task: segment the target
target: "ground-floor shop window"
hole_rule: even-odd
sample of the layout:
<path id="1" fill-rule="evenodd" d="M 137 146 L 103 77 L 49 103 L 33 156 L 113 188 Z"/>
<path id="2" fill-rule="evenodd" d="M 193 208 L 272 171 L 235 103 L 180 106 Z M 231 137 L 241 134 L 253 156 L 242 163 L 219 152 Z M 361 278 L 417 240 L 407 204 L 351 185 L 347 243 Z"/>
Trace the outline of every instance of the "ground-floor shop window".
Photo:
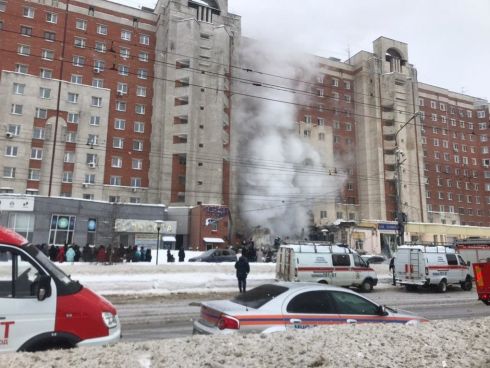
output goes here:
<path id="1" fill-rule="evenodd" d="M 71 245 L 73 238 L 75 228 L 76 216 L 64 215 L 52 215 L 50 228 L 49 239 L 49 243 L 52 244 L 62 245 L 66 243 Z"/>

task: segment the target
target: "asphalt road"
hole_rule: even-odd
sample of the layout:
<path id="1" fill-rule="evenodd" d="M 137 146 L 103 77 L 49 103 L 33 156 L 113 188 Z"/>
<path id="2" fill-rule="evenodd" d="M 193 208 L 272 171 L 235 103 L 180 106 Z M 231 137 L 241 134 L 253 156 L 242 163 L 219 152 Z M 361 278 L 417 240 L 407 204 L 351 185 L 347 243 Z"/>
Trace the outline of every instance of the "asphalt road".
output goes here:
<path id="1" fill-rule="evenodd" d="M 132 299 L 125 297 L 110 296 L 106 297 L 116 306 L 121 322 L 124 341 L 142 341 L 190 336 L 192 332 L 192 320 L 199 317 L 199 303 L 204 300 L 217 299 L 227 299 L 234 294 L 218 294 L 212 295 L 205 294 L 201 295 L 175 295 L 170 297 L 162 296 L 141 297 Z M 439 319 L 476 318 L 490 315 L 490 308 L 477 300 L 477 295 L 475 291 L 466 292 L 457 287 L 449 288 L 447 292 L 442 294 L 427 290 L 420 290 L 413 292 L 407 292 L 404 288 L 384 286 L 376 289 L 366 296 L 378 303 L 409 311 L 425 317 L 431 320 Z"/>

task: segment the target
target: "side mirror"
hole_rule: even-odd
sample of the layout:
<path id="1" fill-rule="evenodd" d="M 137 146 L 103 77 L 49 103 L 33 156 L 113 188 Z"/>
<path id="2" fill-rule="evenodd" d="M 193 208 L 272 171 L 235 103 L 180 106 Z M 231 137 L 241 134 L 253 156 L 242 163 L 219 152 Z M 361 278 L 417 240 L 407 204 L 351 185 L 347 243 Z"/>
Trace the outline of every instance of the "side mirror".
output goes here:
<path id="1" fill-rule="evenodd" d="M 469 261 L 467 261 L 466 264 L 468 267 L 471 266 L 471 262 Z"/>
<path id="2" fill-rule="evenodd" d="M 43 301 L 46 298 L 51 296 L 51 277 L 47 275 L 41 275 L 37 284 L 36 296 L 39 301 Z"/>
<path id="3" fill-rule="evenodd" d="M 386 312 L 386 307 L 384 305 L 380 305 L 378 308 L 377 313 L 377 315 L 383 316 L 387 316 L 388 314 L 387 310 Z"/>

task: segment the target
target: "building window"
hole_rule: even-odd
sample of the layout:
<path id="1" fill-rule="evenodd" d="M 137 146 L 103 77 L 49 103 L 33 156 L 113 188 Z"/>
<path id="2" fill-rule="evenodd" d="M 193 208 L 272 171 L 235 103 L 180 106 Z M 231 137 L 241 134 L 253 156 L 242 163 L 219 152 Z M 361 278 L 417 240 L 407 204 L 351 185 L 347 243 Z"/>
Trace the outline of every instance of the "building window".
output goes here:
<path id="1" fill-rule="evenodd" d="M 43 87 L 40 87 L 39 93 L 39 97 L 42 99 L 49 99 L 51 96 L 51 89 Z"/>
<path id="2" fill-rule="evenodd" d="M 128 93 L 128 84 L 126 83 L 118 82 L 117 85 L 117 94 L 120 95 L 124 95 Z"/>
<path id="3" fill-rule="evenodd" d="M 40 77 L 44 79 L 52 79 L 53 71 L 50 69 L 41 68 Z"/>
<path id="4" fill-rule="evenodd" d="M 56 24 L 58 20 L 58 15 L 55 13 L 47 12 L 46 15 L 46 22 Z"/>
<path id="5" fill-rule="evenodd" d="M 5 156 L 10 157 L 16 157 L 18 153 L 18 147 L 14 146 L 6 146 L 5 151 Z"/>
<path id="6" fill-rule="evenodd" d="M 96 88 L 103 88 L 104 84 L 104 83 L 103 79 L 98 78 L 94 78 L 92 81 L 92 86 Z"/>
<path id="7" fill-rule="evenodd" d="M 107 51 L 107 47 L 105 43 L 100 41 L 96 41 L 95 44 L 95 49 L 97 52 L 104 53 Z"/>
<path id="8" fill-rule="evenodd" d="M 142 34 L 139 36 L 139 40 L 140 44 L 147 45 L 149 45 L 150 41 L 150 36 L 148 35 Z"/>
<path id="9" fill-rule="evenodd" d="M 23 64 L 16 64 L 15 67 L 15 72 L 25 74 L 29 73 L 28 72 L 28 66 Z"/>
<path id="10" fill-rule="evenodd" d="M 144 133 L 144 122 L 140 122 L 136 121 L 134 124 L 134 132 L 139 133 Z"/>
<path id="11" fill-rule="evenodd" d="M 121 176 L 111 176 L 110 179 L 110 185 L 120 186 L 121 184 Z"/>
<path id="12" fill-rule="evenodd" d="M 86 46 L 86 39 L 84 38 L 79 37 L 75 37 L 74 40 L 74 46 L 78 48 L 85 48 Z"/>
<path id="13" fill-rule="evenodd" d="M 137 77 L 140 79 L 147 79 L 148 77 L 148 71 L 145 69 L 138 69 L 137 73 Z"/>
<path id="14" fill-rule="evenodd" d="M 75 161 L 75 153 L 71 151 L 66 151 L 64 155 L 64 162 L 67 163 L 74 163 Z"/>
<path id="15" fill-rule="evenodd" d="M 139 61 L 146 62 L 148 62 L 149 58 L 149 54 L 146 52 L 139 52 L 138 57 Z"/>
<path id="16" fill-rule="evenodd" d="M 123 130 L 125 129 L 125 125 L 126 121 L 123 119 L 115 119 L 114 124 L 114 129 L 119 130 Z"/>
<path id="17" fill-rule="evenodd" d="M 69 112 L 67 117 L 67 121 L 70 123 L 78 124 L 80 119 L 80 114 L 78 113 Z"/>
<path id="18" fill-rule="evenodd" d="M 45 31 L 44 34 L 44 39 L 48 41 L 55 41 L 56 39 L 56 33 L 54 32 L 49 31 Z"/>
<path id="19" fill-rule="evenodd" d="M 40 127 L 34 127 L 32 133 L 32 138 L 35 139 L 44 139 L 44 128 Z"/>
<path id="20" fill-rule="evenodd" d="M 146 97 L 147 95 L 147 88 L 142 86 L 137 86 L 136 91 L 136 96 L 141 97 Z"/>
<path id="21" fill-rule="evenodd" d="M 143 160 L 141 159 L 132 159 L 132 169 L 137 170 L 142 170 L 143 166 Z"/>
<path id="22" fill-rule="evenodd" d="M 87 184 L 95 184 L 95 174 L 85 174 L 84 177 L 84 183 Z"/>
<path id="23" fill-rule="evenodd" d="M 43 154 L 43 150 L 40 148 L 32 148 L 31 150 L 31 154 L 30 159 L 37 160 L 42 160 Z"/>
<path id="24" fill-rule="evenodd" d="M 17 95 L 23 95 L 25 90 L 25 84 L 14 83 L 13 86 L 13 93 Z"/>
<path id="25" fill-rule="evenodd" d="M 132 177 L 131 180 L 131 187 L 135 187 L 137 188 L 141 187 L 141 178 L 137 177 Z"/>
<path id="26" fill-rule="evenodd" d="M 108 29 L 106 25 L 102 25 L 100 24 L 98 25 L 97 26 L 97 34 L 103 35 L 107 35 L 108 33 Z"/>
<path id="27" fill-rule="evenodd" d="M 53 50 L 43 49 L 41 53 L 41 56 L 43 60 L 53 61 L 54 59 L 54 52 Z"/>
<path id="28" fill-rule="evenodd" d="M 136 151 L 143 151 L 143 141 L 141 140 L 133 140 L 133 150 Z"/>
<path id="29" fill-rule="evenodd" d="M 78 103 L 79 98 L 79 94 L 75 93 L 73 93 L 69 92 L 68 95 L 68 102 L 73 103 Z"/>
<path id="30" fill-rule="evenodd" d="M 11 114 L 18 115 L 22 115 L 23 111 L 23 105 L 17 104 L 12 104 L 11 107 Z"/>
<path id="31" fill-rule="evenodd" d="M 318 140 L 320 141 L 324 141 L 325 139 L 325 134 L 323 133 L 319 133 L 318 136 Z"/>
<path id="32" fill-rule="evenodd" d="M 96 116 L 92 115 L 90 118 L 90 123 L 88 123 L 92 126 L 99 126 L 101 121 L 101 117 L 100 116 Z"/>
<path id="33" fill-rule="evenodd" d="M 94 134 L 88 134 L 87 145 L 91 146 L 92 147 L 98 145 L 98 135 Z"/>
<path id="34" fill-rule="evenodd" d="M 87 21 L 82 19 L 77 19 L 76 22 L 76 29 L 83 30 L 84 32 L 87 28 Z"/>
<path id="35" fill-rule="evenodd" d="M 91 106 L 96 107 L 102 107 L 102 98 L 100 97 L 92 96 L 91 101 Z"/>
<path id="36" fill-rule="evenodd" d="M 20 34 L 26 36 L 31 36 L 32 34 L 32 28 L 27 26 L 21 26 L 20 29 Z"/>
<path id="37" fill-rule="evenodd" d="M 132 34 L 131 31 L 125 30 L 121 30 L 121 38 L 122 40 L 131 41 Z"/>
<path id="38" fill-rule="evenodd" d="M 49 236 L 49 244 L 58 244 L 56 245 L 70 244 L 73 242 L 73 238 L 75 227 L 76 217 L 68 215 L 52 215 Z"/>
<path id="39" fill-rule="evenodd" d="M 72 74 L 70 79 L 71 83 L 78 84 L 82 84 L 82 77 L 83 76 L 79 75 Z"/>
<path id="40" fill-rule="evenodd" d="M 113 139 L 113 148 L 121 149 L 123 148 L 124 140 L 123 138 L 115 137 Z"/>
<path id="41" fill-rule="evenodd" d="M 45 119 L 47 118 L 47 114 L 48 110 L 43 108 L 36 108 L 35 113 L 35 117 L 39 119 Z"/>
<path id="42" fill-rule="evenodd" d="M 143 115 L 145 114 L 145 105 L 140 104 L 136 104 L 135 106 L 135 110 L 136 114 Z"/>
<path id="43" fill-rule="evenodd" d="M 21 131 L 21 126 L 17 124 L 9 124 L 8 126 L 8 130 L 6 130 L 14 136 L 19 136 Z"/>
<path id="44" fill-rule="evenodd" d="M 125 112 L 126 110 L 127 105 L 126 102 L 122 101 L 116 101 L 116 111 Z"/>
<path id="45" fill-rule="evenodd" d="M 124 65 L 119 65 L 118 67 L 118 71 L 119 75 L 126 76 L 128 76 L 129 72 L 129 67 Z"/>
<path id="46" fill-rule="evenodd" d="M 34 8 L 28 7 L 24 7 L 23 10 L 23 16 L 27 18 L 34 18 L 35 12 Z"/>
<path id="47" fill-rule="evenodd" d="M 16 168 L 14 167 L 4 167 L 3 170 L 3 178 L 15 178 Z"/>
<path id="48" fill-rule="evenodd" d="M 28 180 L 39 181 L 40 179 L 40 170 L 38 169 L 29 169 L 28 172 Z"/>
<path id="49" fill-rule="evenodd" d="M 23 56 L 29 56 L 31 51 L 30 46 L 28 45 L 19 44 L 17 48 L 18 55 L 19 54 Z"/>
<path id="50" fill-rule="evenodd" d="M 121 157 L 115 156 L 114 155 L 111 159 L 111 166 L 115 168 L 121 168 L 122 166 L 122 161 Z"/>
<path id="51" fill-rule="evenodd" d="M 85 58 L 81 56 L 73 56 L 72 62 L 73 66 L 79 67 L 83 67 L 85 63 Z"/>
<path id="52" fill-rule="evenodd" d="M 338 87 L 339 85 L 339 80 L 335 78 L 332 78 L 332 86 L 334 87 Z"/>
<path id="53" fill-rule="evenodd" d="M 65 138 L 65 142 L 72 143 L 76 143 L 77 137 L 77 133 L 74 131 L 68 131 L 66 134 Z"/>
<path id="54" fill-rule="evenodd" d="M 64 171 L 63 174 L 62 182 L 68 183 L 72 183 L 73 181 L 73 172 L 69 171 Z"/>

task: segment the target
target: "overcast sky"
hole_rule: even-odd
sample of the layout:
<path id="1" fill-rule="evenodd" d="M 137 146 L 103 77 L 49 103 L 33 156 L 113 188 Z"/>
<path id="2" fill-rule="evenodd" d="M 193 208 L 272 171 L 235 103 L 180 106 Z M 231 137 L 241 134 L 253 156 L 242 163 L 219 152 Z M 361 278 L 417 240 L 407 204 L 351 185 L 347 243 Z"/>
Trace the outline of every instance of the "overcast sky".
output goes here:
<path id="1" fill-rule="evenodd" d="M 372 41 L 383 36 L 408 43 L 409 60 L 418 70 L 419 81 L 477 97 L 490 99 L 490 48 L 489 44 L 490 28 L 490 0 L 353 0 L 345 3 L 335 0 L 229 0 L 229 11 L 242 16 L 242 34 L 247 37 L 272 40 L 277 44 L 327 57 L 332 56 L 344 60 L 361 50 L 372 51 Z M 142 5 L 153 8 L 157 0 L 112 0 L 117 2 L 138 7 Z"/>

